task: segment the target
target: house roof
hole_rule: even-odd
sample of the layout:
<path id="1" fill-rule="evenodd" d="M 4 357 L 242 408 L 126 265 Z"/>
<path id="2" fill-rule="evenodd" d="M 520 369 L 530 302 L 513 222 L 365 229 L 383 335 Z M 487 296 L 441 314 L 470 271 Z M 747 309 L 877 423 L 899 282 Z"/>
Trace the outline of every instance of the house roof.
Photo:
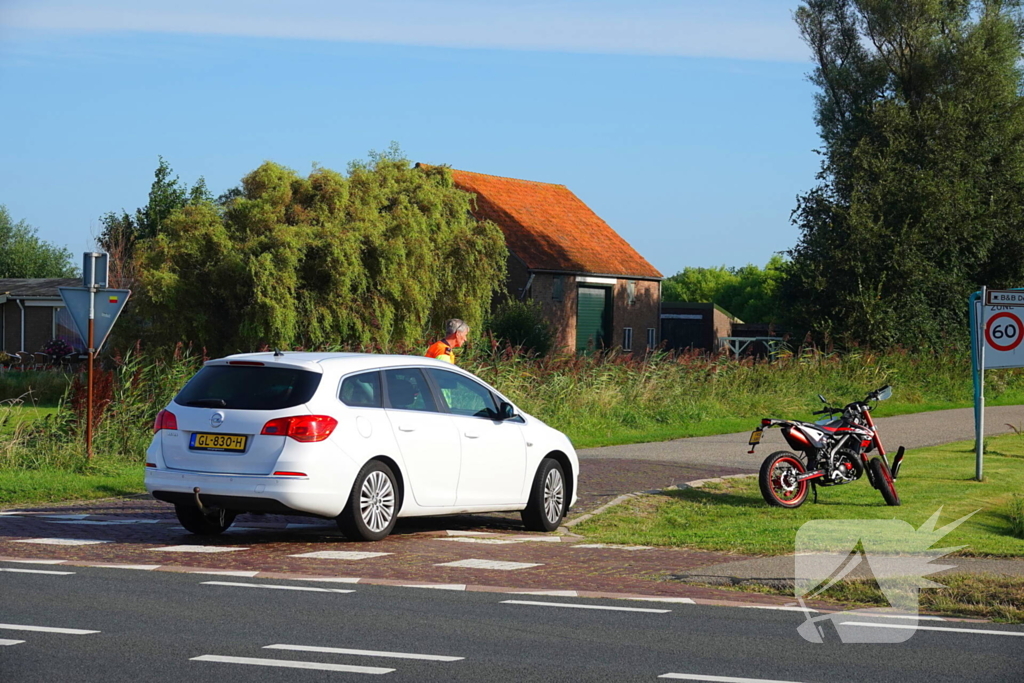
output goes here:
<path id="1" fill-rule="evenodd" d="M 503 230 L 509 250 L 530 270 L 654 279 L 660 279 L 663 275 L 564 185 L 501 177 L 451 169 L 455 186 L 476 195 L 475 218 L 492 220 Z"/>
<path id="2" fill-rule="evenodd" d="M 0 295 L 5 294 L 12 298 L 38 297 L 43 298 L 60 298 L 58 287 L 70 287 L 81 286 L 82 282 L 81 278 L 42 278 L 26 279 L 9 278 L 0 280 Z"/>

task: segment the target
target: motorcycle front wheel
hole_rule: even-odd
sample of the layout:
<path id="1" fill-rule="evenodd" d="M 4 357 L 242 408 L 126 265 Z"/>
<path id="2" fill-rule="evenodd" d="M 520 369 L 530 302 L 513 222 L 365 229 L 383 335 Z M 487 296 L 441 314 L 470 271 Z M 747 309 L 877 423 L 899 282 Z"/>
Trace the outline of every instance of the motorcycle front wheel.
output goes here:
<path id="1" fill-rule="evenodd" d="M 895 488 L 893 478 L 887 465 L 881 458 L 875 458 L 870 461 L 869 466 L 871 468 L 873 484 L 880 492 L 888 506 L 898 506 L 901 504 L 899 496 Z"/>
<path id="2" fill-rule="evenodd" d="M 796 481 L 796 476 L 806 471 L 800 459 L 794 453 L 786 451 L 779 451 L 768 456 L 761 465 L 759 476 L 759 485 L 763 498 L 769 505 L 786 508 L 798 508 L 806 499 L 808 491 L 808 481 Z"/>

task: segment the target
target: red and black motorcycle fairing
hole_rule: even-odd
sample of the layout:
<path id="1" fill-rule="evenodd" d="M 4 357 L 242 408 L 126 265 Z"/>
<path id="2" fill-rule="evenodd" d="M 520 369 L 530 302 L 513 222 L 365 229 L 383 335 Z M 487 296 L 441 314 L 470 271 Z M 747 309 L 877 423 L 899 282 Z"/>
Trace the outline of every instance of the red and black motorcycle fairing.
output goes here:
<path id="1" fill-rule="evenodd" d="M 816 413 L 830 416 L 816 423 L 770 418 L 763 419 L 760 426 L 751 435 L 749 452 L 754 453 L 765 429 L 779 428 L 788 445 L 794 452 L 803 454 L 803 458 L 781 451 L 768 457 L 762 467 L 762 493 L 768 503 L 785 507 L 798 507 L 806 497 L 808 481 L 816 486 L 829 486 L 850 483 L 859 479 L 866 473 L 873 486 L 881 491 L 889 505 L 899 504 L 893 483 L 898 475 L 904 457 L 904 448 L 900 446 L 890 469 L 887 455 L 871 415 L 870 401 L 882 400 L 891 396 L 891 387 L 886 386 L 871 393 L 862 401 L 853 402 L 839 409 L 828 406 Z"/>

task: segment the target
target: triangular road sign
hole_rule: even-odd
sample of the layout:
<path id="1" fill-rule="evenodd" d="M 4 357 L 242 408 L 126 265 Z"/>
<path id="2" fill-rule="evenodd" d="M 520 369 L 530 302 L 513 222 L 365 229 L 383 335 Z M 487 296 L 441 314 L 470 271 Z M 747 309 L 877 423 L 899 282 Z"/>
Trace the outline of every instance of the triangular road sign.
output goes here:
<path id="1" fill-rule="evenodd" d="M 99 289 L 94 293 L 87 288 L 67 287 L 59 287 L 60 294 L 84 342 L 88 345 L 88 326 L 90 303 L 90 297 L 95 297 L 94 312 L 94 347 L 97 353 L 104 343 L 132 291 L 123 289 Z"/>

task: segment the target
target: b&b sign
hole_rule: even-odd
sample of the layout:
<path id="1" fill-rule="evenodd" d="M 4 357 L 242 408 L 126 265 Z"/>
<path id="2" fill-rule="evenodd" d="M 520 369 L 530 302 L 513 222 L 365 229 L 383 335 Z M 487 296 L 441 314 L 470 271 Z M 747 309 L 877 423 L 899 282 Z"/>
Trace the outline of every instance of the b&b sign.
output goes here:
<path id="1" fill-rule="evenodd" d="M 1024 290 L 988 290 L 983 309 L 985 356 L 985 369 L 1019 367 L 1024 366 L 1024 347 L 1021 343 L 1024 338 Z"/>

